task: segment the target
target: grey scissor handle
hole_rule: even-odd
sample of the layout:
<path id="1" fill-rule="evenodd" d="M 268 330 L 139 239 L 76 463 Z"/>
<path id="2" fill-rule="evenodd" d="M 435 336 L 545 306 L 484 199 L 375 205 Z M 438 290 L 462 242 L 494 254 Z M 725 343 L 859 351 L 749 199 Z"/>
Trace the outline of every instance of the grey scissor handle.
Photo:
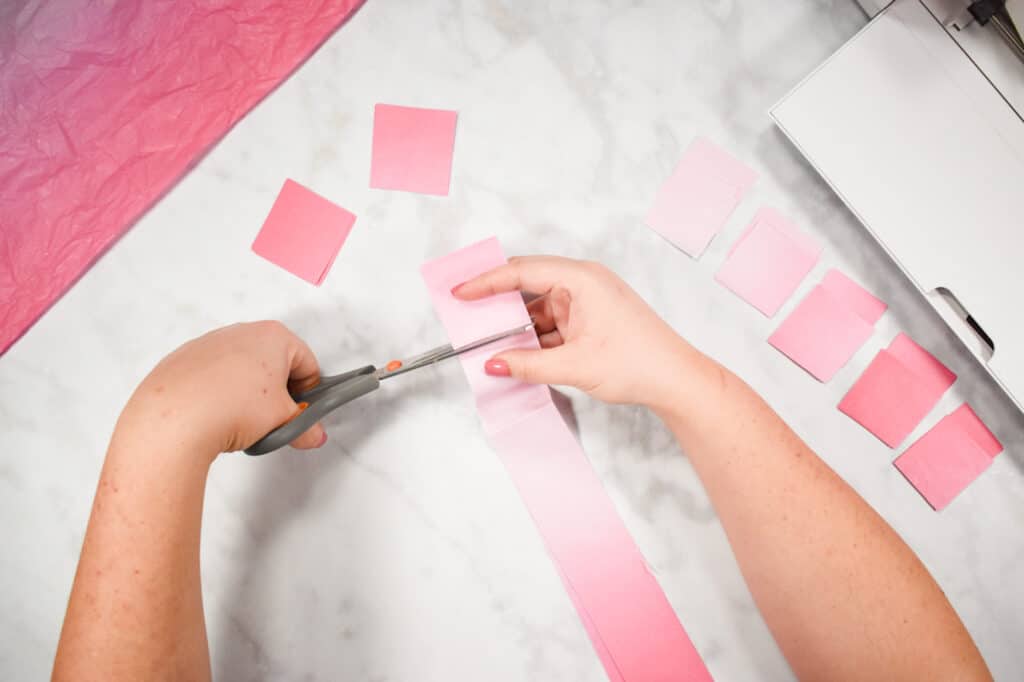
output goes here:
<path id="1" fill-rule="evenodd" d="M 246 454 L 253 456 L 266 454 L 287 445 L 335 409 L 378 388 L 380 386 L 375 367 L 371 365 L 330 377 L 325 377 L 313 388 L 292 396 L 297 403 L 307 402 L 308 407 L 286 423 L 276 428 L 245 450 Z"/>

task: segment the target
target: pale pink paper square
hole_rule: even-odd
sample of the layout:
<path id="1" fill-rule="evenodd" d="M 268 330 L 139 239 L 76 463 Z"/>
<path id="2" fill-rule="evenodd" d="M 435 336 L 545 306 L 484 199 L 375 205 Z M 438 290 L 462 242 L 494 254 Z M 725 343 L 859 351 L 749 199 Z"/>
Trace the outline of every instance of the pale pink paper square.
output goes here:
<path id="1" fill-rule="evenodd" d="M 817 262 L 818 254 L 809 252 L 803 244 L 797 243 L 784 232 L 768 223 L 762 222 L 756 225 L 728 257 L 714 278 L 767 316 L 772 317 L 796 289 Z"/>
<path id="2" fill-rule="evenodd" d="M 748 226 L 728 251 L 730 256 L 754 230 L 763 225 L 768 225 L 774 228 L 791 239 L 795 245 L 817 261 L 822 249 L 821 245 L 810 235 L 802 231 L 791 221 L 775 208 L 766 206 L 759 209 Z"/>
<path id="3" fill-rule="evenodd" d="M 316 285 L 321 284 L 357 218 L 353 214 L 288 178 L 284 184 L 270 212 L 252 246 L 254 252 L 299 277 Z"/>
<path id="4" fill-rule="evenodd" d="M 992 459 L 952 415 L 948 415 L 906 450 L 894 463 L 913 486 L 935 510 L 942 510 L 965 488 L 981 474 L 991 463 Z"/>
<path id="5" fill-rule="evenodd" d="M 377 103 L 374 113 L 370 187 L 438 195 L 448 195 L 449 191 L 457 116 L 455 111 L 416 108 Z"/>
<path id="6" fill-rule="evenodd" d="M 830 269 L 826 274 L 821 284 L 831 295 L 855 312 L 870 324 L 874 325 L 881 317 L 887 309 L 887 304 L 873 295 L 837 269 Z"/>
<path id="7" fill-rule="evenodd" d="M 758 177 L 753 170 L 704 138 L 696 138 L 687 149 L 673 173 L 660 189 L 646 218 L 646 224 L 692 257 L 700 257 L 714 236 L 722 227 Z"/>
<path id="8" fill-rule="evenodd" d="M 941 395 L 922 381 L 919 376 L 888 351 L 882 349 L 840 402 L 838 409 L 852 418 L 885 443 L 891 447 L 897 447 L 937 403 Z"/>
<path id="9" fill-rule="evenodd" d="M 869 338 L 873 332 L 873 326 L 836 299 L 820 284 L 811 291 L 768 339 L 769 343 L 782 352 L 820 381 L 829 381 Z"/>

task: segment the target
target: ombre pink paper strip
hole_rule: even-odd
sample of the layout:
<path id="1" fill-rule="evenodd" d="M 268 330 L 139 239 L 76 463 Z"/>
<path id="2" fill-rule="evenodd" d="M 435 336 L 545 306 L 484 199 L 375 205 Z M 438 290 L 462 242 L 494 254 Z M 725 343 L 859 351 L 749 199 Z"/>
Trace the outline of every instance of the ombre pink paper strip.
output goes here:
<path id="1" fill-rule="evenodd" d="M 704 681 L 712 679 L 582 450 L 553 402 L 548 387 L 531 385 L 507 378 L 489 377 L 482 371 L 485 359 L 507 348 L 538 348 L 537 336 L 531 331 L 460 357 L 473 390 L 486 433 L 518 490 L 539 531 L 610 679 L 619 682 L 661 682 Z M 493 237 L 423 265 L 422 272 L 431 299 L 455 346 L 529 321 L 521 296 L 516 291 L 473 302 L 462 302 L 452 296 L 452 287 L 506 262 L 498 241 Z"/>

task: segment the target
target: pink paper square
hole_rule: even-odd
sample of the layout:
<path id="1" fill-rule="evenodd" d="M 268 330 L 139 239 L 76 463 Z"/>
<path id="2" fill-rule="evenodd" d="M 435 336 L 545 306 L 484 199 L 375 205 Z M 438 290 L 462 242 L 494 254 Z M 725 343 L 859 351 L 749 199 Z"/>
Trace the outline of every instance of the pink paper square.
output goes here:
<path id="1" fill-rule="evenodd" d="M 704 138 L 697 138 L 689 146 L 673 173 L 660 189 L 646 220 L 646 224 L 692 257 L 697 258 L 704 252 L 713 237 L 722 227 L 758 177 L 753 170 Z"/>
<path id="2" fill-rule="evenodd" d="M 757 222 L 754 228 L 742 237 L 741 241 L 729 255 L 715 276 L 715 279 L 770 318 L 791 295 L 817 262 L 819 253 L 809 251 L 804 243 L 798 243 L 780 229 L 767 222 Z"/>
<path id="3" fill-rule="evenodd" d="M 916 373 L 929 391 L 933 392 L 936 396 L 936 400 L 956 381 L 956 375 L 937 359 L 905 334 L 901 333 L 896 336 L 887 349 L 891 354 L 912 371 Z"/>
<path id="4" fill-rule="evenodd" d="M 938 402 L 941 395 L 921 380 L 919 376 L 888 351 L 882 349 L 838 405 L 838 409 L 852 418 L 892 448 L 898 446 Z"/>
<path id="5" fill-rule="evenodd" d="M 994 457 L 1003 451 L 1003 446 L 976 414 L 968 404 L 964 403 L 948 417 L 968 434 L 981 448 L 989 457 Z"/>
<path id="6" fill-rule="evenodd" d="M 829 381 L 836 373 L 873 334 L 873 326 L 834 297 L 820 284 L 813 289 L 784 321 L 768 340 L 770 344 L 782 352 L 820 381 Z"/>
<path id="7" fill-rule="evenodd" d="M 830 269 L 826 274 L 821 284 L 831 295 L 860 316 L 870 324 L 874 325 L 881 317 L 887 309 L 887 304 L 873 295 L 837 269 Z"/>
<path id="8" fill-rule="evenodd" d="M 958 494 L 989 466 L 992 459 L 961 425 L 953 415 L 948 415 L 906 450 L 894 463 L 899 470 L 935 510 L 942 510 Z"/>
<path id="9" fill-rule="evenodd" d="M 448 195 L 449 190 L 457 116 L 455 111 L 427 109 L 381 104 L 375 105 L 370 186 L 374 188 L 397 190 L 437 195 Z"/>
<path id="10" fill-rule="evenodd" d="M 341 247 L 349 234 L 356 219 L 353 214 L 290 179 L 284 184 L 266 220 L 252 245 L 252 251 L 314 285 L 321 284 Z"/>

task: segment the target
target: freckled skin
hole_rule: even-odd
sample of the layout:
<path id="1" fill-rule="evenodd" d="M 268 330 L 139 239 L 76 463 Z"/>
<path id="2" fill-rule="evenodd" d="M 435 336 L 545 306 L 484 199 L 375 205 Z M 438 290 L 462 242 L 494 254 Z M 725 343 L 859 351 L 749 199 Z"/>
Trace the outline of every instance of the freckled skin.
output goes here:
<path id="1" fill-rule="evenodd" d="M 155 679 L 210 680 L 210 669 L 199 574 L 199 542 L 205 484 L 210 465 L 221 452 L 243 449 L 292 416 L 297 406 L 288 392 L 289 381 L 309 383 L 319 377 L 319 366 L 308 347 L 278 322 L 241 324 L 212 332 L 181 347 L 158 364 L 129 400 L 115 428 L 100 477 L 54 665 L 52 680 L 148 680 Z M 300 450 L 318 447 L 327 435 L 318 423 L 291 444 Z"/>
<path id="2" fill-rule="evenodd" d="M 569 385 L 608 402 L 636 404 L 650 408 L 671 430 L 704 485 L 761 614 L 798 678 L 818 680 L 983 680 L 992 679 L 968 632 L 927 570 L 900 537 L 780 419 L 770 406 L 737 376 L 690 345 L 620 279 L 601 265 L 550 256 L 519 257 L 453 289 L 454 297 L 468 301 L 508 292 L 538 296 L 527 305 L 539 334 L 541 349 L 517 349 L 496 354 L 513 378 L 531 383 Z"/>
<path id="3" fill-rule="evenodd" d="M 514 378 L 531 382 L 572 385 L 604 401 L 637 404 L 651 409 L 673 433 L 705 486 L 760 612 L 798 678 L 818 680 L 982 680 L 991 678 L 968 633 L 923 565 L 889 526 L 844 482 L 743 381 L 685 342 L 613 273 L 596 264 L 546 257 L 519 259 L 458 288 L 481 297 L 504 291 L 563 292 L 531 303 L 543 350 L 501 352 Z M 298 412 L 287 386 L 314 386 L 320 369 L 308 347 L 277 322 L 226 327 L 187 344 L 159 364 L 125 407 L 108 450 L 54 665 L 53 680 L 211 679 L 199 574 L 199 540 L 206 481 L 210 465 L 220 452 L 243 449 Z M 317 424 L 293 443 L 298 448 L 322 446 L 327 433 Z M 167 387 L 159 397 L 150 387 Z"/>

